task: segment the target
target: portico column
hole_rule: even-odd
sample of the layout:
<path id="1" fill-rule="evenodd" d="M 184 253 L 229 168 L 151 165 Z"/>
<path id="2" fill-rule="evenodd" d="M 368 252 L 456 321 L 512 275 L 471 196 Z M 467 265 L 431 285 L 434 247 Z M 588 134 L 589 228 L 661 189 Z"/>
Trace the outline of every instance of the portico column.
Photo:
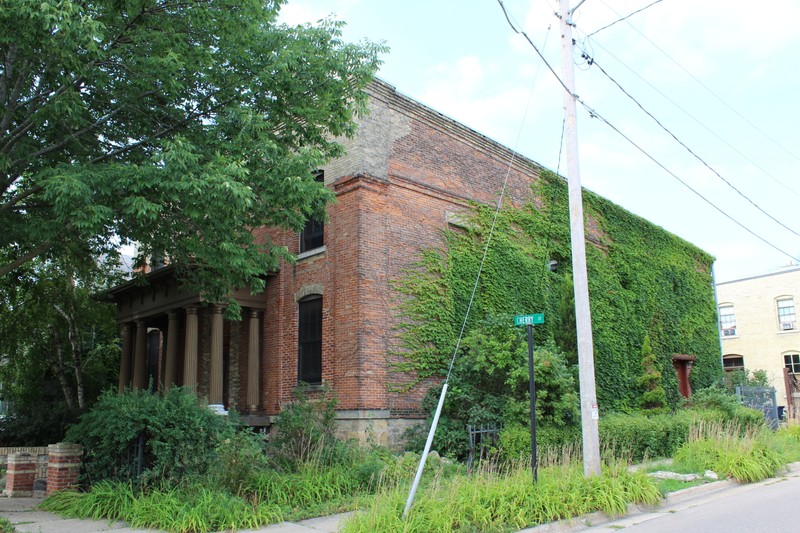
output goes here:
<path id="1" fill-rule="evenodd" d="M 145 370 L 147 346 L 147 342 L 146 338 L 147 330 L 146 323 L 142 320 L 136 320 L 136 334 L 134 346 L 133 377 L 133 389 L 138 390 L 145 388 Z"/>
<path id="2" fill-rule="evenodd" d="M 197 388 L 198 360 L 198 309 L 195 307 L 187 307 L 185 310 L 185 331 L 184 372 L 183 385 L 190 388 L 196 392 Z"/>
<path id="3" fill-rule="evenodd" d="M 175 379 L 177 359 L 178 333 L 178 313 L 171 310 L 168 314 L 168 321 L 167 338 L 165 367 L 164 378 L 164 387 L 168 388 L 175 384 Z"/>
<path id="4" fill-rule="evenodd" d="M 118 388 L 119 393 L 121 393 L 130 385 L 131 373 L 131 323 L 124 323 L 121 327 L 121 351 L 120 370 Z"/>
<path id="5" fill-rule="evenodd" d="M 257 411 L 259 406 L 260 357 L 260 318 L 261 312 L 251 308 L 249 319 L 249 336 L 248 359 L 247 398 L 247 402 L 251 413 Z"/>
<path id="6" fill-rule="evenodd" d="M 212 309 L 211 338 L 211 354 L 209 384 L 209 406 L 219 412 L 224 412 L 223 401 L 223 311 L 223 307 L 216 305 Z"/>

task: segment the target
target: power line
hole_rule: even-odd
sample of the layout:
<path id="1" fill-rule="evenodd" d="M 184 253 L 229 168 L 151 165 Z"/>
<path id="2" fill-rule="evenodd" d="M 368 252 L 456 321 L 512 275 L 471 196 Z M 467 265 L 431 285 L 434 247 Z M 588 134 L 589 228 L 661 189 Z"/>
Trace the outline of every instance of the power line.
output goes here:
<path id="1" fill-rule="evenodd" d="M 590 37 L 604 30 L 637 14 L 662 1 L 663 0 L 655 0 L 650 4 L 638 10 L 633 12 L 628 15 L 617 20 L 611 23 L 596 30 L 587 36 Z"/>
<path id="2" fill-rule="evenodd" d="M 537 54 L 556 78 L 560 85 L 579 103 L 587 110 L 592 118 L 598 118 L 625 139 L 648 158 L 696 195 L 738 226 L 769 246 L 790 258 L 800 262 L 800 260 L 759 235 L 755 232 L 747 227 L 692 187 L 661 163 L 653 156 L 614 126 L 606 119 L 604 118 L 576 95 L 569 90 L 561 78 L 554 70 L 538 48 L 526 34 L 513 25 L 505 8 L 501 0 L 497 0 L 503 11 L 507 21 L 515 33 L 522 34 Z"/>
<path id="3" fill-rule="evenodd" d="M 714 174 L 738 194 L 758 210 L 772 220 L 790 232 L 800 237 L 800 233 L 789 227 L 762 208 L 751 199 L 743 193 L 687 145 L 670 130 L 649 111 L 634 97 L 615 80 L 597 61 L 592 58 L 586 57 L 589 64 L 595 66 L 624 94 L 632 101 L 662 129 Z"/>
<path id="4" fill-rule="evenodd" d="M 751 159 L 721 136 L 706 125 L 685 109 L 678 103 L 639 74 L 626 64 L 600 43 L 592 39 L 592 43 L 598 46 L 606 53 L 652 89 L 682 112 L 697 124 L 720 141 L 761 172 L 767 177 L 782 187 L 796 197 L 800 198 L 800 193 L 799 193 L 771 174 L 756 162 Z"/>
<path id="5" fill-rule="evenodd" d="M 737 116 L 765 138 L 781 149 L 796 160 L 800 161 L 800 157 L 773 138 L 740 113 L 724 100 L 681 64 L 634 26 L 628 20 L 624 21 L 635 31 L 683 71 L 704 89 Z M 607 8 L 619 16 L 617 12 L 602 0 L 600 0 Z"/>

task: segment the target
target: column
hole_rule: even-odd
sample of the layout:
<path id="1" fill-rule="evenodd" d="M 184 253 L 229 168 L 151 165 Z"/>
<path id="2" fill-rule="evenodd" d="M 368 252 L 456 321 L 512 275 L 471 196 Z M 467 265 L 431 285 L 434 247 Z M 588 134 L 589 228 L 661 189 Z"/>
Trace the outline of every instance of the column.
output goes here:
<path id="1" fill-rule="evenodd" d="M 223 345 L 224 340 L 223 333 L 223 310 L 222 306 L 215 305 L 212 309 L 211 338 L 211 356 L 209 378 L 209 407 L 221 413 L 224 413 L 223 400 Z"/>
<path id="2" fill-rule="evenodd" d="M 46 491 L 46 497 L 56 492 L 71 489 L 77 486 L 81 463 L 82 448 L 80 445 L 68 443 L 49 444 L 48 450 L 47 486 Z"/>
<path id="3" fill-rule="evenodd" d="M 146 356 L 148 343 L 146 338 L 147 330 L 146 323 L 142 320 L 136 320 L 136 336 L 134 345 L 133 378 L 133 389 L 138 390 L 144 389 L 147 385 L 145 382 Z"/>
<path id="4" fill-rule="evenodd" d="M 165 373 L 164 371 L 164 387 L 168 388 L 175 384 L 176 367 L 177 363 L 178 329 L 178 314 L 175 310 L 168 313 L 168 324 L 166 344 Z"/>
<path id="5" fill-rule="evenodd" d="M 121 326 L 121 330 L 120 334 L 121 338 L 121 351 L 120 370 L 118 388 L 118 392 L 122 393 L 126 388 L 130 386 L 131 376 L 131 323 L 126 323 Z"/>
<path id="6" fill-rule="evenodd" d="M 195 307 L 187 307 L 185 310 L 185 340 L 184 363 L 184 376 L 183 385 L 190 388 L 196 392 L 197 388 L 198 360 L 198 309 Z"/>
<path id="7" fill-rule="evenodd" d="M 248 354 L 247 387 L 247 402 L 251 414 L 257 411 L 260 403 L 259 398 L 260 364 L 260 341 L 261 323 L 260 318 L 261 312 L 251 308 L 249 316 L 249 341 Z"/>
<path id="8" fill-rule="evenodd" d="M 7 497 L 32 497 L 33 493 L 35 477 L 36 457 L 29 453 L 21 452 L 9 454 L 7 461 L 6 484 L 4 492 Z"/>

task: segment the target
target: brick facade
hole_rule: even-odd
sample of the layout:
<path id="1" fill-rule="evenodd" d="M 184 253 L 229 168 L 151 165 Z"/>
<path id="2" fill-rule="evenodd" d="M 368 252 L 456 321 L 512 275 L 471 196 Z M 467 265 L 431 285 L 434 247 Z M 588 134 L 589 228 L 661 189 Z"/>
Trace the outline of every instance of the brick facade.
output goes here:
<path id="1" fill-rule="evenodd" d="M 322 380 L 338 398 L 340 426 L 347 435 L 384 443 L 396 442 L 403 429 L 426 416 L 419 407 L 427 386 L 419 386 L 404 394 L 391 392 L 390 386 L 410 378 L 390 372 L 398 298 L 389 285 L 407 266 L 419 258 L 421 250 L 440 244 L 440 231 L 474 202 L 496 205 L 505 177 L 509 176 L 505 202 L 517 206 L 530 197 L 530 185 L 538 178 L 539 166 L 480 134 L 401 94 L 387 84 L 377 80 L 370 89 L 370 114 L 360 118 L 357 137 L 341 140 L 348 154 L 323 167 L 325 183 L 336 194 L 336 201 L 329 205 L 324 247 L 300 255 L 295 263 L 285 263 L 267 279 L 265 293 L 240 300 L 245 321 L 249 309 L 260 313 L 259 405 L 254 411 L 247 403 L 249 328 L 246 324 L 225 323 L 224 373 L 224 405 L 242 412 L 253 425 L 268 425 L 284 406 L 291 401 L 298 382 L 298 300 L 309 295 L 322 296 Z M 118 301 L 118 319 L 122 325 L 146 318 L 146 327 L 166 330 L 166 312 L 200 303 L 197 295 L 183 294 L 163 272 L 155 271 L 149 288 L 129 284 L 111 292 Z M 210 365 L 210 311 L 201 305 L 198 338 L 198 394 L 208 397 Z M 263 228 L 255 231 L 298 255 L 299 235 L 281 229 Z M 181 321 L 177 353 L 183 354 L 186 326 Z M 179 363 L 177 384 L 186 377 Z"/>

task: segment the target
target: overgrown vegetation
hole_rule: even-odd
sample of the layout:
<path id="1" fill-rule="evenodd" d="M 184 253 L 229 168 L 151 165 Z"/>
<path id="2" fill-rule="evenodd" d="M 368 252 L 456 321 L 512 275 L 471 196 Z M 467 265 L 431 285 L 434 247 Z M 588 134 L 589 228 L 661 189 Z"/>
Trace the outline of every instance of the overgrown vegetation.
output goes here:
<path id="1" fill-rule="evenodd" d="M 447 401 L 441 420 L 440 450 L 461 458 L 465 449 L 449 443 L 466 441 L 456 435 L 466 423 L 494 422 L 505 425 L 507 433 L 520 434 L 527 422 L 513 406 L 522 406 L 527 400 L 524 329 L 513 327 L 513 315 L 543 311 L 546 324 L 534 328 L 535 345 L 546 347 L 560 372 L 550 376 L 537 366 L 537 402 L 557 407 L 550 417 L 544 411 L 540 420 L 543 436 L 568 439 L 577 431 L 574 315 L 571 308 L 569 225 L 565 180 L 544 170 L 533 187 L 533 200 L 520 208 L 506 207 L 500 211 L 470 314 L 450 380 L 457 399 Z M 711 258 L 704 252 L 589 192 L 585 197 L 589 230 L 587 251 L 592 311 L 597 395 L 602 414 L 637 411 L 643 403 L 655 410 L 679 408 L 681 400 L 671 359 L 673 353 L 697 355 L 691 376 L 695 391 L 721 379 L 714 301 L 710 272 Z M 467 224 L 445 231 L 441 248 L 427 250 L 394 286 L 405 297 L 399 308 L 401 344 L 394 370 L 422 379 L 441 377 L 446 372 L 460 331 L 495 211 L 488 206 L 475 206 Z M 643 354 L 646 339 L 650 348 Z"/>
<path id="2" fill-rule="evenodd" d="M 47 445 L 62 440 L 67 427 L 96 400 L 101 391 L 116 383 L 119 361 L 119 352 L 113 306 L 97 296 L 120 279 L 113 262 L 107 260 L 101 264 L 87 262 L 78 264 L 62 260 L 34 260 L 17 270 L 14 280 L 0 278 L 0 353 L 4 357 L 0 369 L 0 389 L 3 399 L 10 407 L 0 421 L 0 444 L 7 446 Z"/>
<path id="3" fill-rule="evenodd" d="M 363 447 L 335 438 L 333 414 L 335 400 L 326 391 L 311 399 L 300 389 L 295 400 L 280 416 L 277 434 L 271 443 L 198 405 L 195 396 L 177 387 L 164 395 L 140 392 L 104 397 L 73 431 L 91 436 L 84 443 L 94 466 L 93 486 L 86 492 L 62 492 L 47 499 L 43 507 L 70 517 L 120 519 L 135 527 L 187 532 L 252 529 L 283 520 L 295 520 L 355 509 L 362 511 L 344 525 L 345 531 L 497 531 L 528 526 L 599 510 L 614 515 L 624 514 L 629 503 L 657 503 L 662 487 L 640 472 L 631 473 L 626 468 L 632 456 L 626 447 L 639 447 L 642 455 L 653 456 L 662 432 L 668 420 L 677 420 L 671 445 L 677 450 L 682 470 L 714 468 L 722 475 L 749 481 L 776 471 L 787 460 L 800 456 L 800 430 L 794 426 L 773 434 L 761 425 L 747 427 L 739 420 L 717 425 L 705 420 L 719 419 L 721 411 L 687 409 L 678 412 L 695 415 L 619 417 L 618 427 L 626 427 L 630 440 L 607 446 L 602 476 L 586 479 L 583 475 L 577 446 L 540 448 L 539 480 L 534 486 L 526 457 L 509 460 L 501 453 L 466 473 L 464 467 L 431 453 L 418 497 L 407 521 L 402 520 L 402 511 L 420 456 L 412 453 L 396 456 L 381 448 Z M 97 481 L 99 474 L 120 478 L 129 462 L 115 433 L 134 435 L 140 424 L 147 425 L 151 444 L 146 445 L 147 469 L 139 479 Z M 117 456 L 117 468 L 96 459 L 100 449 Z M 689 442 L 677 442 L 686 422 L 692 436 Z M 115 424 L 99 434 L 100 428 L 118 418 Z M 689 464 L 680 457 L 681 452 L 696 461 Z"/>

